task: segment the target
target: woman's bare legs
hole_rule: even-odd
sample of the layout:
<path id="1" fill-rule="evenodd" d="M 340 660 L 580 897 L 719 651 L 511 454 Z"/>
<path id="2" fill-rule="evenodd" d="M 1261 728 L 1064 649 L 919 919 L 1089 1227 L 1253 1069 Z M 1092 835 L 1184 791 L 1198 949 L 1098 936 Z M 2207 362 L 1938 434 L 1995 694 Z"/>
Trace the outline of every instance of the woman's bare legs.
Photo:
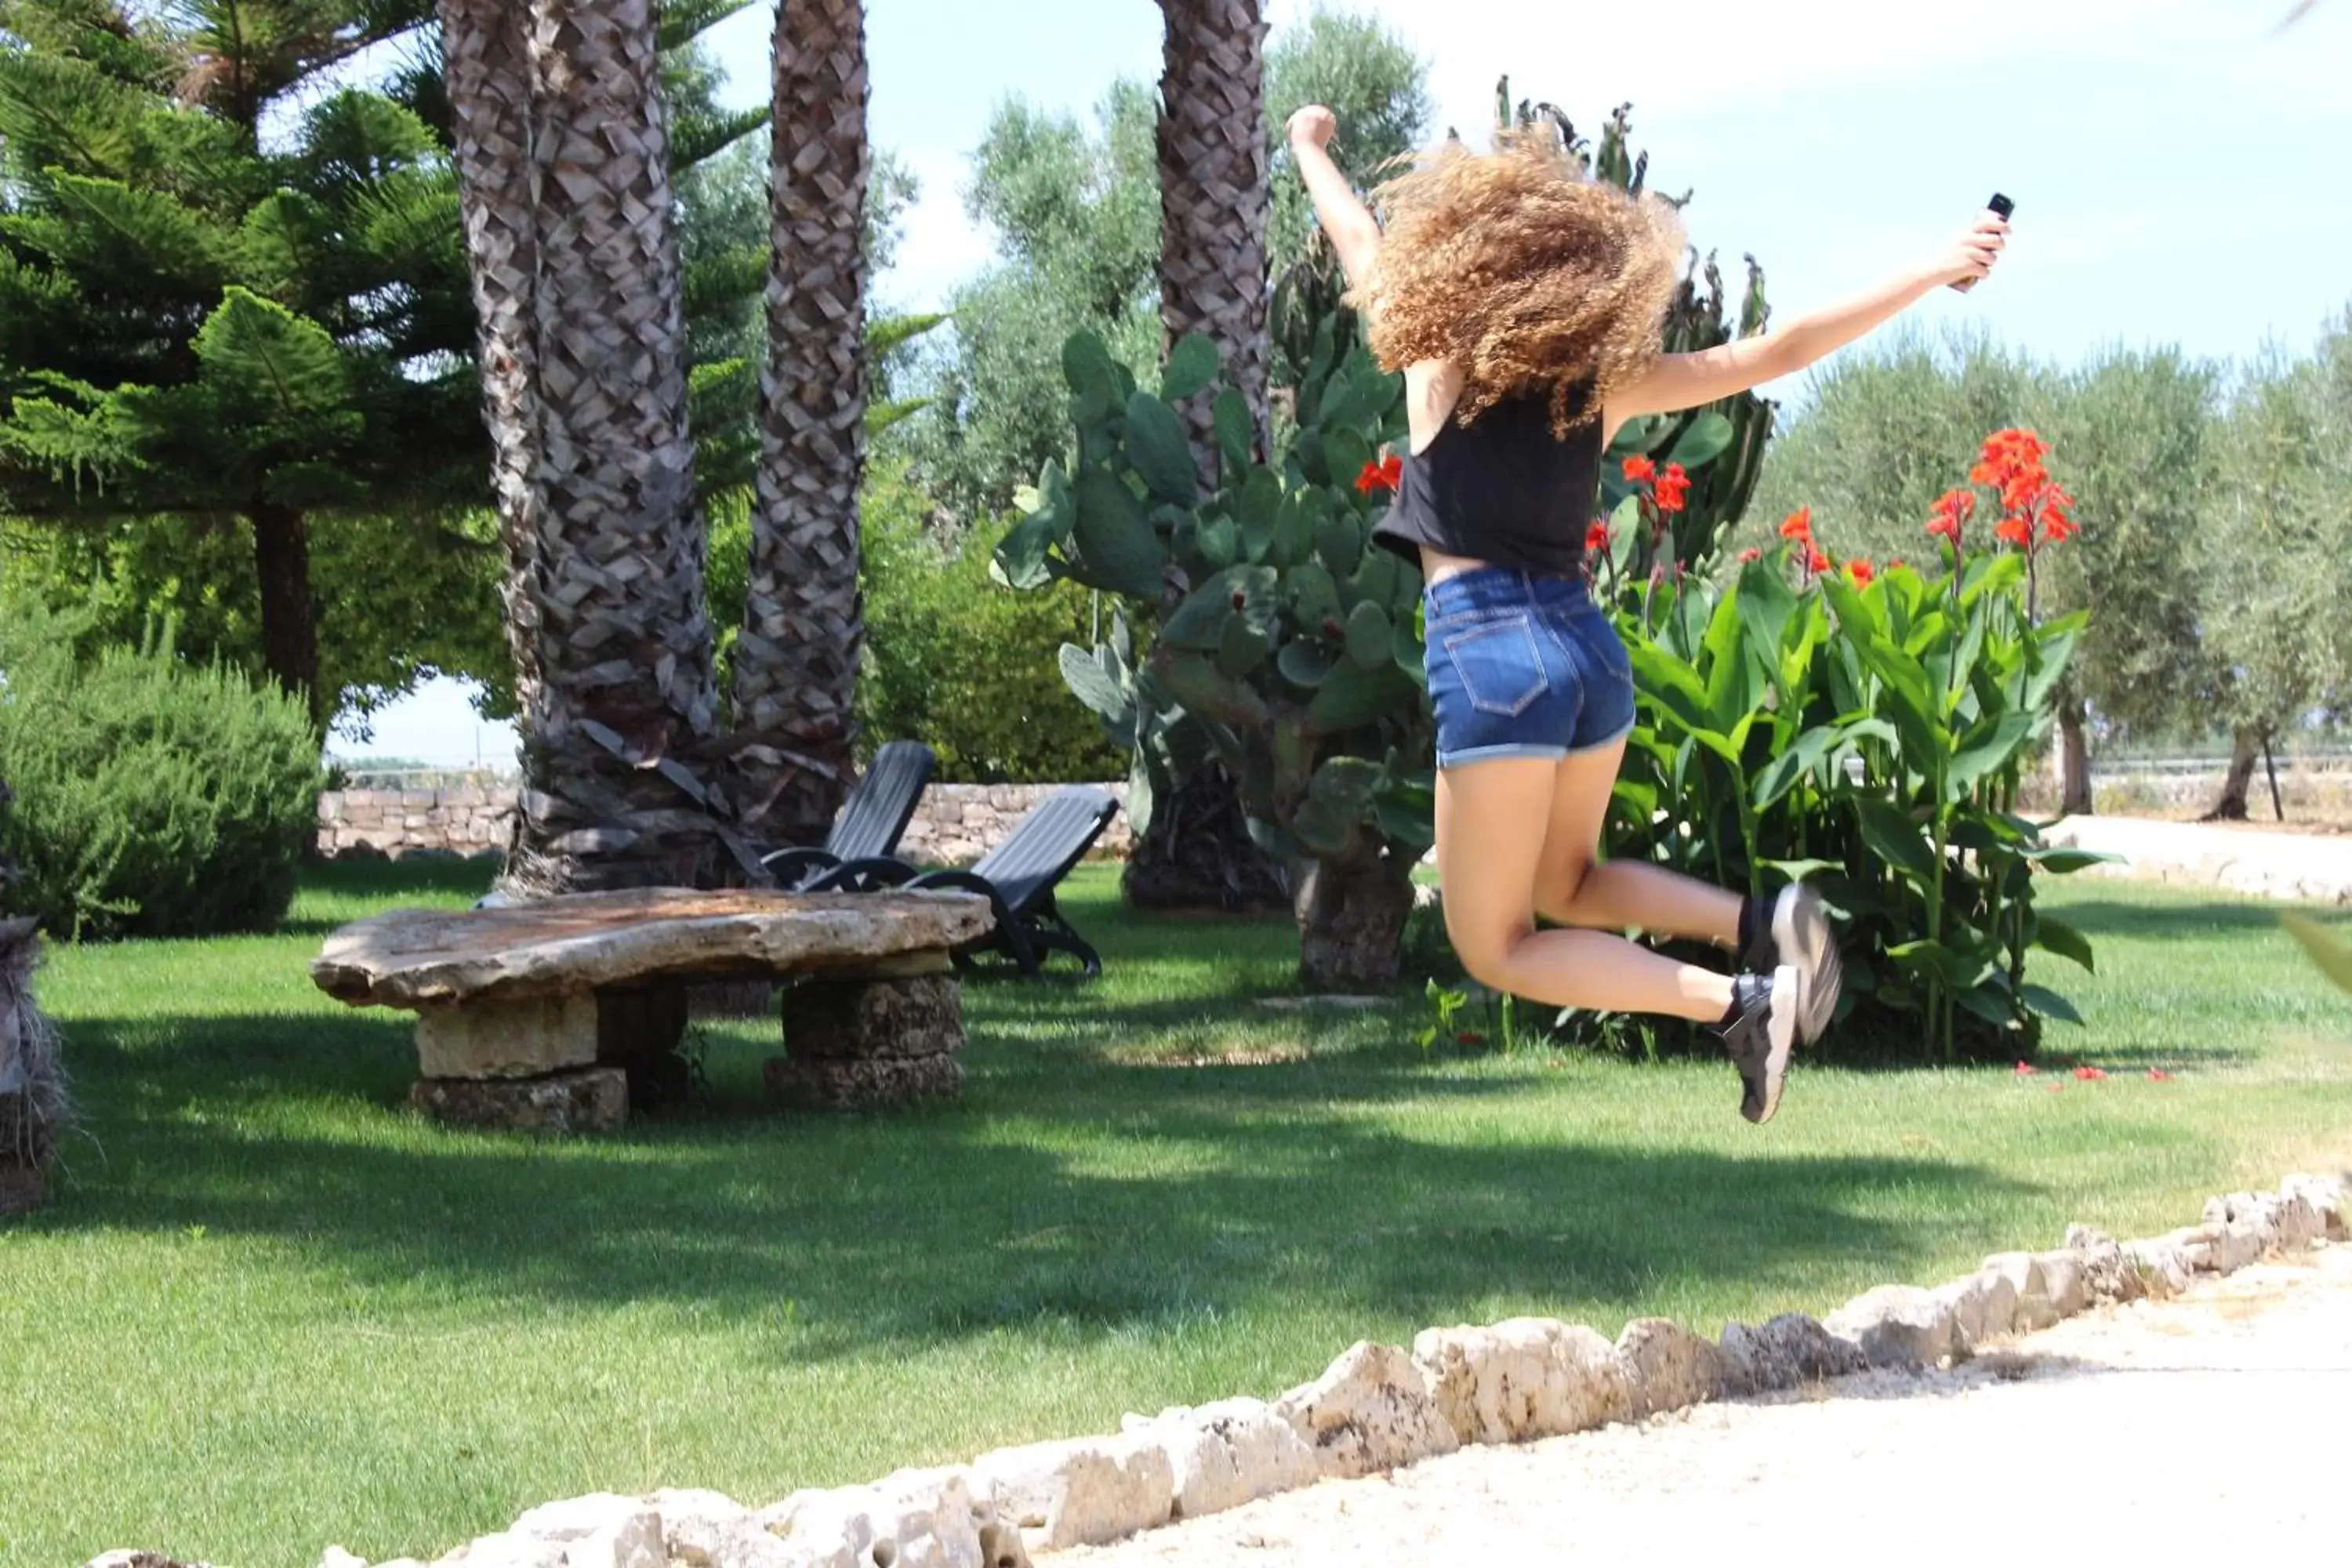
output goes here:
<path id="1" fill-rule="evenodd" d="M 1728 949 L 1738 946 L 1742 900 L 1738 894 L 1660 868 L 1637 862 L 1596 862 L 1598 832 L 1622 759 L 1623 742 L 1559 763 L 1551 827 L 1537 870 L 1533 906 L 1539 915 L 1559 924 L 1616 932 L 1631 931 L 1703 941 Z M 1601 780 L 1597 802 L 1588 798 L 1596 772 Z"/>
<path id="2" fill-rule="evenodd" d="M 1623 925 L 1726 942 L 1736 940 L 1738 899 L 1685 879 L 1610 879 L 1597 905 L 1582 898 L 1622 753 L 1622 744 L 1561 760 L 1506 758 L 1443 771 L 1437 785 L 1436 826 L 1444 915 L 1454 948 L 1473 977 L 1494 989 L 1558 1006 L 1670 1016 L 1713 1024 L 1729 1010 L 1733 997 L 1732 976 L 1676 962 L 1618 936 L 1588 930 L 1538 931 L 1534 921 L 1538 886 L 1569 892 L 1568 905 L 1604 912 L 1611 924 L 1623 909 L 1642 909 L 1650 918 L 1625 920 Z"/>

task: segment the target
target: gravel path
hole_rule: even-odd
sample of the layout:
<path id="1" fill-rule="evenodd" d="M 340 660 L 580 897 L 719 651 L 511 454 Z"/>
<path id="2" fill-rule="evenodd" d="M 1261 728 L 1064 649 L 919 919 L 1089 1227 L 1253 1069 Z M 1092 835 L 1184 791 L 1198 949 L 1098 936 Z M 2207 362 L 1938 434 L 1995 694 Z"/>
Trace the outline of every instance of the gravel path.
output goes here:
<path id="1" fill-rule="evenodd" d="M 2096 1310 L 1946 1374 L 1871 1374 L 1774 1401 L 1705 1406 L 1653 1423 L 1509 1447 L 1467 1449 L 1385 1478 L 1324 1484 L 1102 1548 L 1054 1554 L 1052 1568 L 1401 1563 L 1486 1565 L 1571 1561 L 1625 1564 L 2176 1562 L 2198 1549 L 2231 1552 L 2224 1563 L 2345 1563 L 2352 1548 L 2345 1501 L 2352 1488 L 2352 1247 L 2336 1246 L 2293 1264 L 2267 1264 L 2200 1285 L 2179 1300 Z"/>

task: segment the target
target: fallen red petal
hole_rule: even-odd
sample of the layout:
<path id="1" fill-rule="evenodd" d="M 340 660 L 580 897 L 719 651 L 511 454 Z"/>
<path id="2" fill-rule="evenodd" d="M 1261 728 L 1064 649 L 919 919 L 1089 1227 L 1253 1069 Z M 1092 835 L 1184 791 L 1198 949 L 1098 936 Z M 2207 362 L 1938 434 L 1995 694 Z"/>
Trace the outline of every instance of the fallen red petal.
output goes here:
<path id="1" fill-rule="evenodd" d="M 2038 1069 L 2030 1063 L 2021 1060 L 2016 1064 L 2015 1073 L 2020 1076 L 2032 1076 L 2038 1073 Z"/>

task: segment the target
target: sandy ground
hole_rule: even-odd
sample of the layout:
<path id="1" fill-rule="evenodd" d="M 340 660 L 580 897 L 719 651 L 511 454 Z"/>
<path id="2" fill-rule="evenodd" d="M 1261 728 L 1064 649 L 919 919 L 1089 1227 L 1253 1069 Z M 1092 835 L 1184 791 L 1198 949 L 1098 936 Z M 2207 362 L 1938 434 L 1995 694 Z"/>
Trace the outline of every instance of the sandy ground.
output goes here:
<path id="1" fill-rule="evenodd" d="M 2239 1563 L 2351 1562 L 2352 1246 L 2200 1284 L 2185 1299 L 2091 1312 L 1948 1373 L 1865 1375 L 1774 1401 L 1706 1406 L 1652 1424 L 1517 1447 L 1465 1450 L 1389 1477 L 1321 1485 L 1111 1545 L 1053 1555 L 1054 1568 L 1235 1564 L 1802 1563 L 2172 1563 L 2226 1549 Z"/>
<path id="2" fill-rule="evenodd" d="M 2046 833 L 2050 844 L 2120 855 L 2125 863 L 2091 868 L 2090 875 L 2116 875 L 2194 887 L 2220 888 L 2246 896 L 2352 904 L 2352 840 L 2341 836 L 2251 831 L 2243 827 L 2167 822 L 2145 818 L 2092 816 L 2063 818 Z"/>

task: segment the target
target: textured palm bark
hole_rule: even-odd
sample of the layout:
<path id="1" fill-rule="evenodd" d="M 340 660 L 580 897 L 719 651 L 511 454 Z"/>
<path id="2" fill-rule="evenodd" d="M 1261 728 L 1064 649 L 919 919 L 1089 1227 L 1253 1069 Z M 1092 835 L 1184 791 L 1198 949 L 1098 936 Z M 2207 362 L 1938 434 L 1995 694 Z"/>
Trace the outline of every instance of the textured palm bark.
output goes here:
<path id="1" fill-rule="evenodd" d="M 1262 444 L 1267 426 L 1269 279 L 1265 236 L 1271 204 L 1263 92 L 1265 25 L 1260 0 L 1163 0 L 1165 47 L 1158 142 L 1162 205 L 1161 314 L 1170 344 L 1195 331 L 1217 345 L 1228 376 L 1246 398 Z M 1202 395 L 1184 409 L 1198 451 L 1213 456 L 1216 449 L 1210 395 Z"/>
<path id="2" fill-rule="evenodd" d="M 862 641 L 858 497 L 866 457 L 865 258 L 861 240 L 871 159 L 866 128 L 869 85 L 860 0 L 790 0 L 779 6 L 772 54 L 772 268 L 767 292 L 768 356 L 762 379 L 761 438 L 745 619 L 734 654 L 733 707 L 740 735 L 738 789 L 749 832 L 769 843 L 820 842 L 851 775 L 855 699 Z"/>
<path id="3" fill-rule="evenodd" d="M 720 825 L 690 763 L 716 754 L 717 696 L 704 588 L 704 536 L 694 505 L 681 277 L 653 0 L 530 0 L 529 5 L 442 0 L 466 228 L 481 322 L 485 399 L 510 570 L 507 600 L 519 673 L 525 778 L 505 880 L 524 893 L 712 882 L 726 865 Z"/>
<path id="4" fill-rule="evenodd" d="M 1197 331 L 1217 346 L 1227 375 L 1246 398 L 1262 448 L 1268 430 L 1269 286 L 1265 235 L 1271 203 L 1263 102 L 1263 47 L 1266 30 L 1259 0 L 1162 0 L 1166 45 L 1157 142 L 1162 202 L 1161 314 L 1169 343 Z M 1135 847 L 1125 880 L 1128 896 L 1140 907 L 1162 910 L 1231 910 L 1279 907 L 1287 900 L 1284 878 L 1250 838 L 1234 785 L 1222 769 L 1212 767 L 1184 780 L 1161 802 Z M 1203 473 L 1213 475 L 1217 459 L 1212 395 L 1203 393 L 1181 408 Z"/>

